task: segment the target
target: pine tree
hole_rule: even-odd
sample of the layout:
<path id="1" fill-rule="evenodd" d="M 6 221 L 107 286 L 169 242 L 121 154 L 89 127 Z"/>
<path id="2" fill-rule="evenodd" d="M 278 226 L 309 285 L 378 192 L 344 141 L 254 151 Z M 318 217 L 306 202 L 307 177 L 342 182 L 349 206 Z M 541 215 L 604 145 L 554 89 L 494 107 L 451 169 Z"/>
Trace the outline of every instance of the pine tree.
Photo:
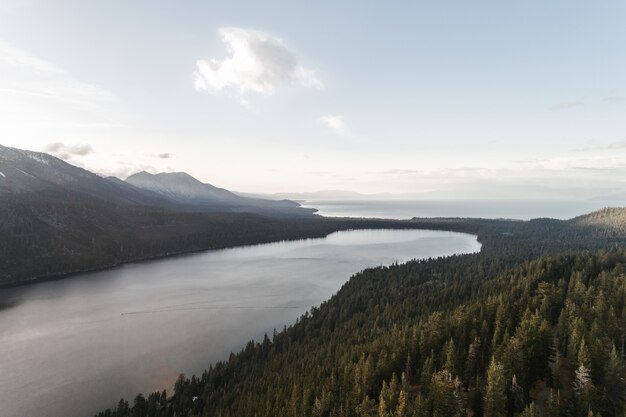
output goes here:
<path id="1" fill-rule="evenodd" d="M 370 396 L 366 396 L 363 400 L 356 408 L 356 412 L 358 417 L 376 417 L 377 413 L 376 403 L 368 397 Z"/>
<path id="2" fill-rule="evenodd" d="M 509 389 L 510 393 L 511 402 L 512 407 L 515 412 L 520 412 L 524 410 L 525 401 L 524 396 L 524 392 L 522 388 L 518 385 L 516 376 L 514 375 L 511 381 L 511 384 Z"/>
<path id="3" fill-rule="evenodd" d="M 454 381 L 451 376 L 447 371 L 439 371 L 433 375 L 431 383 L 430 395 L 429 396 L 431 403 L 433 417 L 454 417 L 460 415 L 458 400 L 455 394 L 456 389 Z"/>
<path id="4" fill-rule="evenodd" d="M 382 393 L 382 391 L 379 399 L 378 410 L 378 417 L 389 417 L 389 410 L 385 399 Z"/>
<path id="5" fill-rule="evenodd" d="M 120 399 L 117 406 L 116 413 L 116 417 L 128 417 L 130 412 L 130 409 L 128 401 L 123 400 L 125 399 Z"/>
<path id="6" fill-rule="evenodd" d="M 412 364 L 410 352 L 408 353 L 407 354 L 407 358 L 405 364 L 405 368 L 404 373 L 406 377 L 408 383 L 410 383 L 413 375 L 412 370 Z"/>
<path id="7" fill-rule="evenodd" d="M 534 402 L 526 406 L 526 407 L 520 415 L 520 417 L 535 417 L 538 415 L 537 408 Z"/>
<path id="8" fill-rule="evenodd" d="M 574 380 L 572 383 L 574 390 L 576 402 L 577 415 L 582 416 L 591 411 L 591 393 L 593 389 L 593 385 L 589 369 L 581 364 L 575 372 Z"/>
<path id="9" fill-rule="evenodd" d="M 619 417 L 625 409 L 624 404 L 626 401 L 626 386 L 624 366 L 617 352 L 615 345 L 613 345 L 606 367 L 604 389 L 604 396 L 605 410 L 608 412 L 607 417 Z"/>
<path id="10" fill-rule="evenodd" d="M 506 417 L 507 388 L 507 384 L 503 366 L 493 358 L 492 359 L 487 374 L 487 384 L 484 408 L 486 417 Z"/>
<path id="11" fill-rule="evenodd" d="M 378 417 L 386 417 L 390 416 L 390 406 L 388 403 L 392 395 L 389 386 L 386 381 L 383 381 L 382 388 L 380 392 L 378 406 Z"/>
<path id="12" fill-rule="evenodd" d="M 429 412 L 427 400 L 420 394 L 418 394 L 415 401 L 413 413 L 412 417 L 429 417 Z"/>
<path id="13" fill-rule="evenodd" d="M 431 354 L 426 360 L 423 365 L 420 377 L 420 381 L 423 391 L 426 392 L 429 390 L 432 377 L 435 367 L 434 360 L 434 356 L 431 352 Z"/>
<path id="14" fill-rule="evenodd" d="M 445 360 L 443 369 L 453 375 L 456 375 L 456 347 L 453 339 L 450 339 L 445 350 Z"/>
<path id="15" fill-rule="evenodd" d="M 470 387 L 475 386 L 476 380 L 476 376 L 478 369 L 478 355 L 480 347 L 481 347 L 480 338 L 476 337 L 469 347 L 466 361 L 465 366 L 465 381 L 466 386 Z"/>
<path id="16" fill-rule="evenodd" d="M 300 402 L 301 404 L 300 392 L 295 384 L 294 384 L 292 389 L 290 401 L 290 411 L 293 417 L 298 417 L 300 414 L 298 409 L 299 407 Z"/>
<path id="17" fill-rule="evenodd" d="M 406 391 L 402 390 L 399 395 L 397 408 L 396 409 L 394 415 L 394 417 L 409 417 L 408 401 Z"/>

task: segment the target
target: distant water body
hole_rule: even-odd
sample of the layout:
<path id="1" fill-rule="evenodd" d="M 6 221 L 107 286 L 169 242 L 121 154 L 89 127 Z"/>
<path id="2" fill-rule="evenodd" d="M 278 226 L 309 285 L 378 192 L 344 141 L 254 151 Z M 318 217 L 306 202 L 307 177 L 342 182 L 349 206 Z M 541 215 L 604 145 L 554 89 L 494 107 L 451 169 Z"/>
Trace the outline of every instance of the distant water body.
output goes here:
<path id="1" fill-rule="evenodd" d="M 413 217 L 457 217 L 504 218 L 526 220 L 535 218 L 546 217 L 558 219 L 568 219 L 606 207 L 626 206 L 626 201 L 496 201 L 473 201 L 469 200 L 447 201 L 398 200 L 307 200 L 302 203 L 304 207 L 317 209 L 320 215 L 332 217 L 370 217 L 394 219 L 409 219 Z"/>
<path id="2" fill-rule="evenodd" d="M 213 251 L 127 265 L 106 271 L 81 274 L 65 279 L 0 290 L 0 417 L 87 417 L 102 409 L 113 406 L 123 396 L 131 401 L 137 393 L 171 388 L 179 372 L 199 374 L 213 362 L 227 358 L 230 351 L 238 351 L 252 338 L 260 339 L 264 333 L 294 322 L 304 312 L 328 299 L 355 273 L 365 268 L 413 259 L 474 252 L 480 249 L 476 236 L 458 233 L 412 230 L 359 230 L 334 233 L 325 238 L 266 244 Z"/>

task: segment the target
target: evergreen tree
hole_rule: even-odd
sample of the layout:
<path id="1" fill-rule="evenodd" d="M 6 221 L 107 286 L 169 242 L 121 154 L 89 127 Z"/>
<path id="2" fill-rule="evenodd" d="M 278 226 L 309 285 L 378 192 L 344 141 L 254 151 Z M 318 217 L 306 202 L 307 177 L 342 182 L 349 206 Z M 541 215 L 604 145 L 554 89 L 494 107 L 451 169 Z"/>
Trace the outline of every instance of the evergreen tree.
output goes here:
<path id="1" fill-rule="evenodd" d="M 446 346 L 445 353 L 445 360 L 443 369 L 452 375 L 456 375 L 456 347 L 453 339 L 450 339 Z"/>
<path id="2" fill-rule="evenodd" d="M 625 368 L 614 344 L 613 346 L 606 365 L 604 391 L 604 406 L 605 412 L 602 414 L 606 417 L 620 417 L 625 410 L 626 394 L 626 375 Z"/>
<path id="3" fill-rule="evenodd" d="M 538 413 L 537 408 L 534 402 L 525 407 L 525 408 L 521 414 L 520 413 L 520 417 L 537 417 Z"/>
<path id="4" fill-rule="evenodd" d="M 484 406 L 484 413 L 485 417 L 506 417 L 507 389 L 507 384 L 503 366 L 493 358 L 487 372 L 487 383 Z"/>
<path id="5" fill-rule="evenodd" d="M 409 408 L 408 403 L 407 394 L 403 389 L 400 393 L 397 406 L 394 415 L 394 417 L 409 417 Z"/>
<path id="6" fill-rule="evenodd" d="M 458 399 L 456 395 L 456 388 L 453 380 L 450 374 L 446 371 L 439 371 L 433 375 L 431 385 L 429 398 L 430 398 L 432 413 L 433 417 L 457 417 L 460 413 L 460 409 Z"/>

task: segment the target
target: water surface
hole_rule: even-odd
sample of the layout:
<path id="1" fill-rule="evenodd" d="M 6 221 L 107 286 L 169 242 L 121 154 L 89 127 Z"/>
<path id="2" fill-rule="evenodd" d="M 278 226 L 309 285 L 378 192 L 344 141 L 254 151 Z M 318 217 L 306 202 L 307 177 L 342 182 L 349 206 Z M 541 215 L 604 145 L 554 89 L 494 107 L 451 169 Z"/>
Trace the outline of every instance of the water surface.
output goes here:
<path id="1" fill-rule="evenodd" d="M 264 333 L 291 323 L 305 311 L 327 299 L 354 273 L 368 267 L 421 258 L 478 251 L 480 247 L 475 236 L 459 233 L 411 230 L 366 230 L 334 233 L 325 238 L 267 244 L 221 250 L 128 265 L 101 272 L 81 274 L 71 278 L 0 290 L 0 413 L 2 417 L 44 416 L 87 417 L 102 409 L 112 406 L 123 396 L 131 401 L 136 393 L 171 387 L 179 373 L 200 373 L 214 361 L 226 359 L 231 351 L 238 351 L 251 338 L 259 339 Z"/>
<path id="2" fill-rule="evenodd" d="M 304 207 L 318 209 L 318 214 L 331 217 L 370 217 L 394 219 L 409 219 L 415 217 L 463 217 L 486 218 L 504 218 L 526 220 L 545 217 L 560 219 L 568 219 L 606 207 L 626 206 L 626 201 L 576 200 L 569 201 L 563 200 L 554 201 L 526 200 L 521 201 L 507 200 L 443 200 L 439 201 L 435 200 L 307 200 L 302 203 Z"/>

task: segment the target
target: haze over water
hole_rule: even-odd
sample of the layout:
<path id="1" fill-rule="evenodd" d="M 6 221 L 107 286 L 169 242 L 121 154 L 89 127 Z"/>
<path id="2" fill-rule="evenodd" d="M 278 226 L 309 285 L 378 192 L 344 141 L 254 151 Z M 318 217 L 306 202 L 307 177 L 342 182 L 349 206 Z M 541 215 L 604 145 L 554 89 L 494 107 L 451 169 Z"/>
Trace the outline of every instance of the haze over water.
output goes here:
<path id="1" fill-rule="evenodd" d="M 402 200 L 333 199 L 335 200 L 307 200 L 301 204 L 308 208 L 316 208 L 321 215 L 331 217 L 369 217 L 399 219 L 409 219 L 415 217 L 461 217 L 484 218 L 501 218 L 525 220 L 547 217 L 558 219 L 568 219 L 606 207 L 616 207 L 626 205 L 626 201 L 622 200 L 605 201 L 601 200 L 555 200 L 551 201 L 543 200 Z"/>
<path id="2" fill-rule="evenodd" d="M 408 230 L 367 230 L 334 233 L 325 238 L 266 244 L 215 251 L 129 265 L 102 272 L 81 274 L 71 278 L 0 290 L 0 375 L 0 401 L 3 417 L 44 416 L 86 417 L 115 404 L 122 396 L 130 400 L 138 393 L 171 387 L 179 372 L 199 374 L 213 362 L 228 358 L 229 352 L 240 350 L 247 341 L 292 323 L 312 306 L 316 306 L 336 292 L 353 274 L 365 268 L 421 258 L 479 251 L 480 247 L 475 236 L 460 233 Z"/>

